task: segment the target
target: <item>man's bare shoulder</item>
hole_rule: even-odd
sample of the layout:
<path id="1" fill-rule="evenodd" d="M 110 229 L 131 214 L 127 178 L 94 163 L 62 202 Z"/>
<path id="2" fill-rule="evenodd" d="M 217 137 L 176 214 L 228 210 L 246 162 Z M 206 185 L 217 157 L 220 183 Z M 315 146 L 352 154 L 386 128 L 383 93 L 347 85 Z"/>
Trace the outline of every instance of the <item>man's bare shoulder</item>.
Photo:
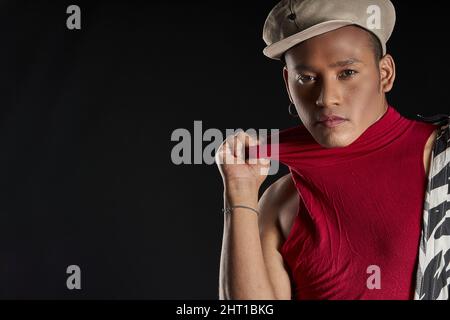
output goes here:
<path id="1" fill-rule="evenodd" d="M 274 182 L 274 183 L 267 188 L 260 200 L 259 205 L 260 210 L 265 220 L 277 224 L 284 238 L 286 238 L 290 231 L 293 221 L 298 210 L 298 202 L 299 198 L 297 190 L 293 180 L 291 174 L 287 174 Z"/>
<path id="2" fill-rule="evenodd" d="M 283 205 L 287 200 L 291 199 L 294 194 L 296 194 L 296 188 L 293 180 L 291 174 L 287 174 L 277 180 L 268 187 L 264 193 L 261 199 L 265 198 L 265 204 L 279 207 L 277 206 Z"/>

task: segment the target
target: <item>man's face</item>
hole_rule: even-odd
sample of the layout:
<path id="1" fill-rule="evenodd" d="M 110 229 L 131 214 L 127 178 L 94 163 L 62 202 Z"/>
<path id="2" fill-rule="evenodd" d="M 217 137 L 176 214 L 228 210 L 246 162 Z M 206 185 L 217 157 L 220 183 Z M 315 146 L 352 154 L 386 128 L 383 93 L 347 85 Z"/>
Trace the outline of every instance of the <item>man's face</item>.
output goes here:
<path id="1" fill-rule="evenodd" d="M 381 63 L 375 61 L 374 51 L 367 31 L 355 26 L 348 26 L 310 39 L 287 51 L 285 55 L 286 65 L 284 72 L 284 77 L 291 99 L 296 106 L 300 119 L 317 142 L 327 148 L 344 147 L 351 144 L 370 126 L 383 116 L 387 108 L 387 103 L 385 99 L 385 87 L 381 84 L 380 67 Z M 346 119 L 342 121 L 332 120 L 333 116 Z M 323 122 L 327 117 L 331 117 L 331 121 Z"/>

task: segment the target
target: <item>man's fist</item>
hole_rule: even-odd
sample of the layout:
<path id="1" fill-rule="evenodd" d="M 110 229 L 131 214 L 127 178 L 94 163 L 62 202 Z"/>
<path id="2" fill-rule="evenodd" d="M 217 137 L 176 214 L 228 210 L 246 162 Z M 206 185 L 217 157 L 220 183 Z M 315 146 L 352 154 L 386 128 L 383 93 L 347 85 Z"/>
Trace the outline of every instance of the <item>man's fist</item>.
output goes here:
<path id="1" fill-rule="evenodd" d="M 215 160 L 221 174 L 225 188 L 236 188 L 242 190 L 247 189 L 257 192 L 267 176 L 270 166 L 270 159 L 263 158 L 259 159 L 249 159 L 248 148 L 258 146 L 258 139 L 242 131 L 227 138 L 219 148 L 215 156 Z"/>

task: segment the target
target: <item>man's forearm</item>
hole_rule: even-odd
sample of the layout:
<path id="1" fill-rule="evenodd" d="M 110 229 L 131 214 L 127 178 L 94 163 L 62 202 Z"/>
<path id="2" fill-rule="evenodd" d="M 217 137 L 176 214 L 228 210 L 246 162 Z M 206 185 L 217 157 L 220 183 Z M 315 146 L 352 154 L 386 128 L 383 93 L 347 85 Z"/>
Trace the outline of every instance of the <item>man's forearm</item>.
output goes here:
<path id="1" fill-rule="evenodd" d="M 248 209 L 238 208 L 229 213 L 224 216 L 224 228 L 220 267 L 219 299 L 231 299 L 248 300 L 252 299 L 267 300 L 271 300 L 275 298 L 273 289 L 269 279 L 263 256 L 259 234 L 258 219 L 257 215 Z M 224 197 L 225 206 L 238 205 L 245 205 L 256 209 L 258 205 L 257 192 L 255 196 L 247 196 L 243 195 L 235 196 L 225 192 Z"/>

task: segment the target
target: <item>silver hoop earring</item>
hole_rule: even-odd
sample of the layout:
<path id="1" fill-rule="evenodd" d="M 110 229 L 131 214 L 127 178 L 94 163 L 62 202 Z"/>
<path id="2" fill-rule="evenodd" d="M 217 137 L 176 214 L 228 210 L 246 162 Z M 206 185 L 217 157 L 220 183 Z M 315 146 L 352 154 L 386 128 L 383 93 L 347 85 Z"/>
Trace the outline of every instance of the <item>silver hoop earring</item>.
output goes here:
<path id="1" fill-rule="evenodd" d="M 289 114 L 293 117 L 298 118 L 299 116 L 295 108 L 295 105 L 292 103 L 290 103 L 288 107 L 288 110 Z"/>

